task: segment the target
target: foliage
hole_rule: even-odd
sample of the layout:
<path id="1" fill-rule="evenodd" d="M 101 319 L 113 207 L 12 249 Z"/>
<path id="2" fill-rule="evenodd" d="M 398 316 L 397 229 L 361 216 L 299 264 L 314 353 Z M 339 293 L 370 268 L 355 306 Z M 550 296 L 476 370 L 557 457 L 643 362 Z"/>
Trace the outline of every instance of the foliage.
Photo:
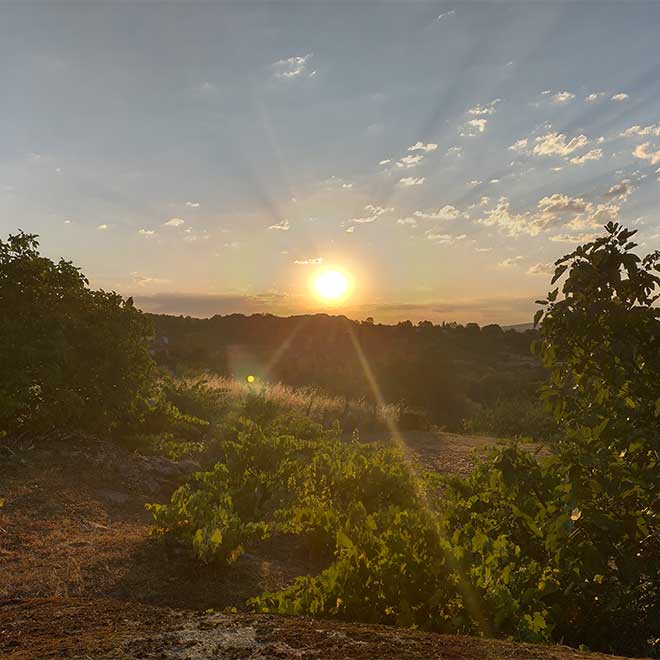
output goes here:
<path id="1" fill-rule="evenodd" d="M 134 412 L 140 401 L 148 395 L 152 376 L 152 361 L 147 350 L 151 331 L 149 321 L 134 307 L 131 299 L 125 300 L 116 293 L 90 290 L 86 277 L 70 262 L 62 260 L 56 263 L 40 255 L 36 236 L 21 232 L 0 243 L 0 307 L 3 311 L 0 322 L 0 429 L 7 431 L 33 430 L 42 431 L 60 428 L 94 431 L 112 429 Z"/>
<path id="2" fill-rule="evenodd" d="M 281 533 L 297 533 L 306 537 L 311 550 L 324 554 L 331 554 L 339 520 L 357 500 L 370 511 L 396 503 L 404 506 L 414 498 L 414 481 L 395 451 L 353 441 L 346 443 L 317 425 L 308 425 L 306 432 L 315 431 L 313 439 L 303 439 L 281 432 L 290 422 L 294 428 L 299 428 L 299 421 L 289 415 L 272 420 L 265 429 L 247 418 L 239 418 L 232 428 L 225 428 L 226 437 L 218 448 L 220 460 L 211 471 L 198 474 L 192 482 L 181 487 L 174 493 L 169 505 L 148 505 L 155 518 L 155 533 L 161 537 L 174 537 L 189 545 L 201 560 L 218 559 L 230 563 L 239 555 L 244 544 L 269 530 Z"/>
<path id="3" fill-rule="evenodd" d="M 654 253 L 642 259 L 633 253 L 632 231 L 610 223 L 605 236 L 583 246 L 558 261 L 553 283 L 566 275 L 559 297 L 559 287 L 550 292 L 536 318 L 543 321 L 537 349 L 553 376 L 544 396 L 564 432 L 550 454 L 537 460 L 514 445 L 496 451 L 465 481 L 455 480 L 448 494 L 447 516 L 450 529 L 460 538 L 483 538 L 491 545 L 504 538 L 519 548 L 519 557 L 512 566 L 516 573 L 533 567 L 539 576 L 537 588 L 519 592 L 520 602 L 532 596 L 537 602 L 537 616 L 545 621 L 552 639 L 609 651 L 642 654 L 659 653 L 660 621 L 660 485 L 658 420 L 660 409 L 660 313 L 656 306 L 660 253 Z"/>
<path id="4" fill-rule="evenodd" d="M 294 387 L 306 398 L 312 415 L 325 417 L 325 426 L 338 420 L 344 430 L 381 428 L 377 407 L 383 402 L 374 392 L 370 378 L 366 376 L 358 352 L 366 360 L 385 402 L 391 405 L 403 404 L 410 409 L 424 411 L 431 424 L 461 431 L 463 419 L 471 418 L 475 409 L 488 409 L 496 405 L 498 400 L 515 398 L 531 407 L 538 404 L 537 387 L 547 379 L 547 372 L 528 349 L 536 331 L 519 332 L 490 325 L 444 323 L 438 326 L 426 321 L 415 326 L 409 321 L 390 326 L 323 315 L 281 318 L 266 314 L 245 315 L 234 314 L 204 319 L 156 315 L 152 317 L 159 336 L 169 339 L 156 356 L 159 362 L 176 372 L 190 368 L 204 369 L 243 383 L 248 375 Z"/>
<path id="5" fill-rule="evenodd" d="M 345 443 L 311 429 L 304 440 L 286 432 L 299 424 L 256 397 L 246 408 L 263 426 L 243 420 L 232 431 L 226 427 L 218 466 L 175 494 L 171 504 L 155 511 L 159 532 L 183 539 L 202 558 L 234 558 L 252 532 L 246 525 L 266 525 L 269 533 L 294 533 L 331 563 L 317 576 L 300 576 L 289 588 L 253 599 L 252 606 L 261 611 L 346 618 L 450 632 L 505 636 L 530 641 L 555 641 L 628 654 L 658 654 L 660 633 L 660 488 L 658 420 L 660 413 L 660 318 L 655 302 L 660 254 L 636 258 L 628 229 L 608 224 L 606 236 L 579 248 L 560 262 L 553 282 L 566 275 L 560 300 L 558 288 L 545 299 L 538 351 L 553 378 L 544 393 L 562 434 L 538 456 L 510 441 L 491 448 L 467 478 L 447 478 L 440 501 L 432 498 L 424 480 L 415 479 L 403 456 L 392 450 L 353 442 Z"/>
<path id="6" fill-rule="evenodd" d="M 463 430 L 468 433 L 486 435 L 502 438 L 519 438 L 526 437 L 540 441 L 546 441 L 555 440 L 559 433 L 559 426 L 550 412 L 538 401 L 529 397 L 522 397 L 500 398 L 486 405 L 473 410 L 469 417 L 463 421 Z"/>

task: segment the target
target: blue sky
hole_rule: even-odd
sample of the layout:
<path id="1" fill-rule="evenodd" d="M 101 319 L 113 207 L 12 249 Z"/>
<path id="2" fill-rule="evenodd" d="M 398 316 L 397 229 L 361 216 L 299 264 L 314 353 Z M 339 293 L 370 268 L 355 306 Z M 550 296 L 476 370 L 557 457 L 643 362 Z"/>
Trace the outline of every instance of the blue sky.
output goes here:
<path id="1" fill-rule="evenodd" d="M 45 255 L 70 258 L 84 268 L 94 286 L 132 294 L 144 309 L 198 315 L 235 312 L 299 313 L 324 309 L 309 293 L 309 279 L 322 267 L 348 270 L 356 286 L 350 298 L 332 311 L 389 322 L 406 318 L 511 323 L 530 320 L 534 299 L 547 290 L 549 265 L 612 218 L 638 229 L 642 251 L 660 248 L 660 4 L 617 2 L 448 3 L 426 2 L 171 4 L 5 4 L 0 7 L 0 81 L 4 90 L 0 122 L 0 232 L 5 235 L 19 228 L 39 234 Z"/>

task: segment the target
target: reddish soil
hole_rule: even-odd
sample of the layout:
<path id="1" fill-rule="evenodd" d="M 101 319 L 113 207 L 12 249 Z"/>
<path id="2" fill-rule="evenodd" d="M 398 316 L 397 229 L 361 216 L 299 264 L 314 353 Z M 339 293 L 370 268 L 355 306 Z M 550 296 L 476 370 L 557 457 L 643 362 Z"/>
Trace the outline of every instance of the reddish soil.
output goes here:
<path id="1" fill-rule="evenodd" d="M 434 635 L 380 627 L 238 613 L 216 613 L 228 607 L 241 608 L 248 597 L 289 584 L 298 575 L 318 572 L 322 567 L 314 563 L 291 538 L 279 538 L 261 544 L 227 570 L 201 566 L 176 547 L 166 547 L 149 538 L 149 515 L 143 503 L 164 500 L 196 465 L 142 457 L 108 443 L 68 440 L 34 448 L 16 445 L 0 453 L 0 571 L 0 658 L 10 660 L 74 659 L 79 660 L 151 658 L 170 660 L 305 658 L 459 659 L 572 660 L 610 657 L 581 653 L 561 647 L 539 647 L 472 638 Z M 488 440 L 433 434 L 408 433 L 403 437 L 415 461 L 440 472 L 465 471 L 470 465 L 469 450 Z"/>

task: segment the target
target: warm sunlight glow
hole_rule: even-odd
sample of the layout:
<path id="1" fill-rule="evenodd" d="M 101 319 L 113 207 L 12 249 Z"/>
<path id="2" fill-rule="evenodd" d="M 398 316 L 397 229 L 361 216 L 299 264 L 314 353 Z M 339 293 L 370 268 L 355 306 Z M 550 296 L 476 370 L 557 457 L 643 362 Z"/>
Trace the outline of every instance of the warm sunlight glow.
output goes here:
<path id="1" fill-rule="evenodd" d="M 313 282 L 314 289 L 319 298 L 325 301 L 337 301 L 344 297 L 348 291 L 349 287 L 349 281 L 346 275 L 340 271 L 332 270 L 328 270 L 322 272 L 316 276 Z"/>

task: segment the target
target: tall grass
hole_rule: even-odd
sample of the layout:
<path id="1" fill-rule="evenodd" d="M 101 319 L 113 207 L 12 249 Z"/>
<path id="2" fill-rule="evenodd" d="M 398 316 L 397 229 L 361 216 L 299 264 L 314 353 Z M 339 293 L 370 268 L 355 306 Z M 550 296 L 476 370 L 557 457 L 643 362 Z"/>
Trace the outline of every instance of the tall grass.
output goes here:
<path id="1" fill-rule="evenodd" d="M 203 378 L 204 385 L 209 388 L 225 395 L 228 402 L 235 405 L 244 406 L 251 398 L 258 397 L 268 404 L 281 410 L 295 412 L 321 424 L 326 428 L 339 423 L 340 428 L 346 432 L 354 429 L 367 430 L 379 430 L 387 428 L 387 420 L 395 420 L 399 414 L 398 406 L 392 404 L 380 406 L 364 400 L 352 400 L 346 397 L 334 396 L 313 387 L 304 387 L 296 388 L 280 383 L 271 383 L 258 380 L 251 383 L 240 379 L 215 376 L 208 376 Z M 183 379 L 182 384 L 191 386 L 200 379 Z"/>

